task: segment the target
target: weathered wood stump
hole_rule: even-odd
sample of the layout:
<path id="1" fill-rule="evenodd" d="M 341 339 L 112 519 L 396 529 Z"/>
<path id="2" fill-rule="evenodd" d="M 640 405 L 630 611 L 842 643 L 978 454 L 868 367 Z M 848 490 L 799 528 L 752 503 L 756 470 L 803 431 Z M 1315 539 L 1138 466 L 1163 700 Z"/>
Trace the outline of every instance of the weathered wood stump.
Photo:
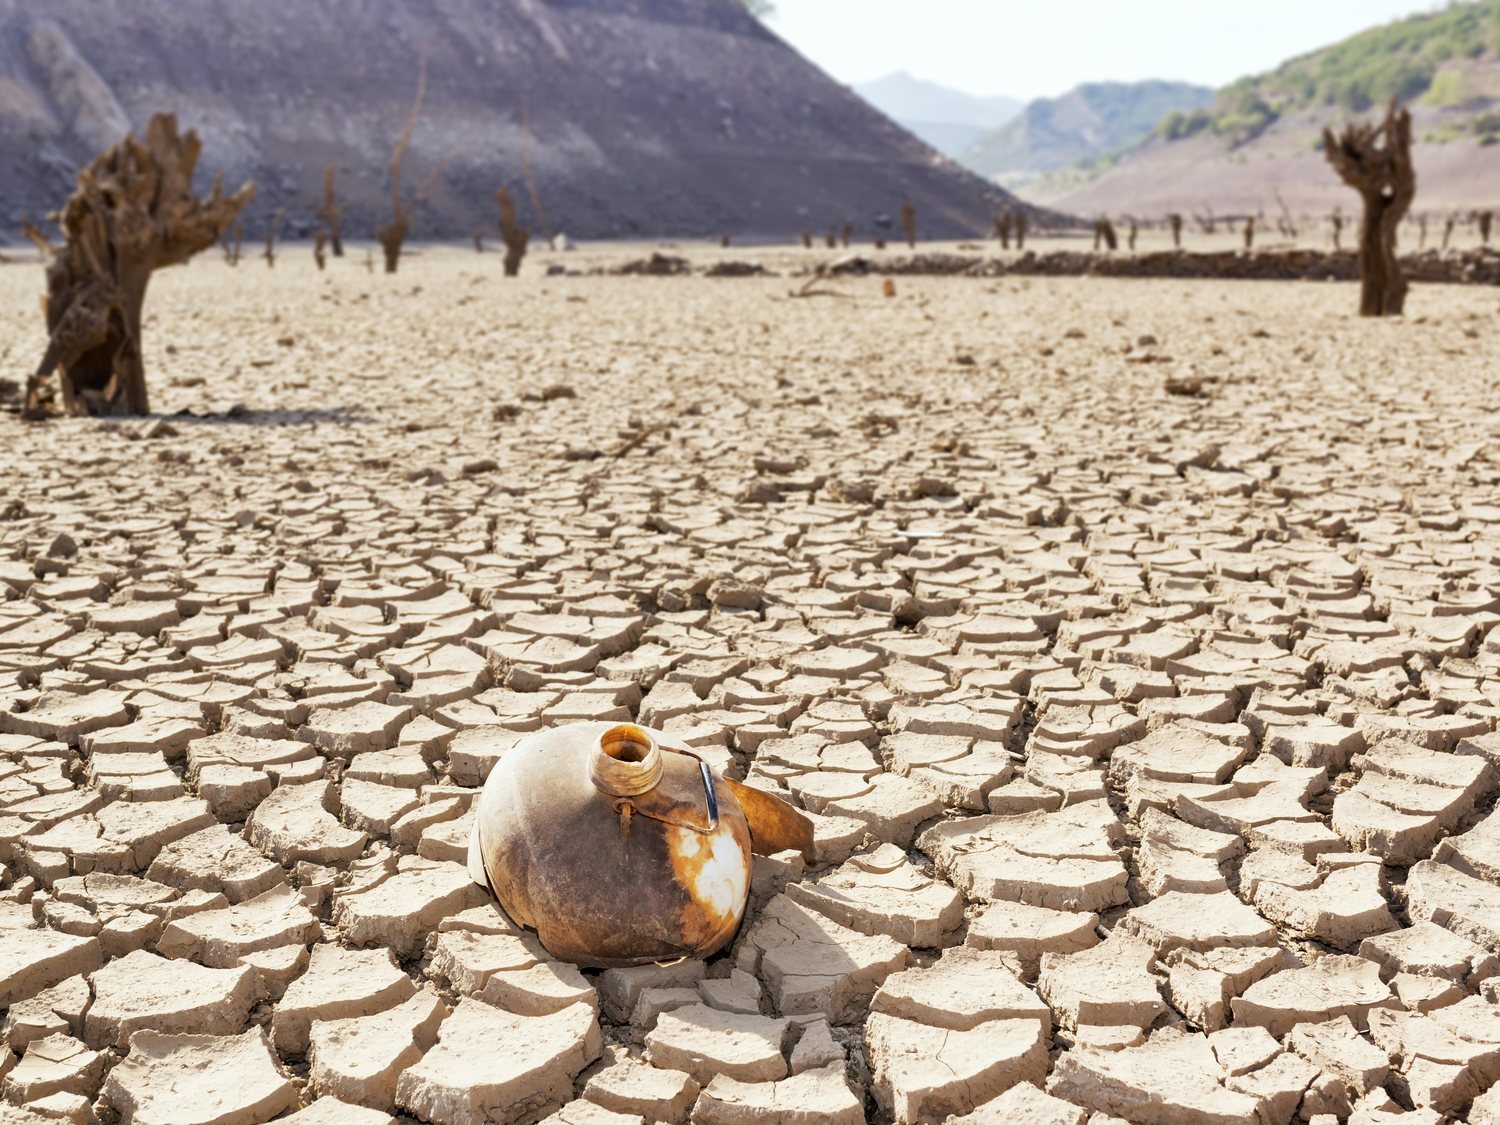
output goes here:
<path id="1" fill-rule="evenodd" d="M 342 228 L 343 207 L 338 199 L 336 189 L 336 167 L 331 164 L 325 167 L 323 200 L 318 210 L 318 216 L 325 225 L 333 256 L 343 257 Z"/>
<path id="2" fill-rule="evenodd" d="M 265 248 L 262 255 L 267 262 L 268 268 L 274 268 L 276 257 L 275 245 L 288 207 L 284 205 L 274 213 L 267 232 Z"/>
<path id="3" fill-rule="evenodd" d="M 412 109 L 394 148 L 389 170 L 392 194 L 392 217 L 389 223 L 377 227 L 376 236 L 382 248 L 386 273 L 396 274 L 405 239 L 410 229 L 410 215 L 431 181 L 438 173 L 434 173 L 413 194 L 409 200 L 404 200 L 400 180 L 401 167 L 423 107 L 426 90 L 426 59 L 424 55 L 420 66 L 417 90 Z"/>
<path id="4" fill-rule="evenodd" d="M 83 169 L 59 219 L 66 245 L 50 254 L 44 308 L 50 340 L 46 352 L 26 388 L 26 410 L 39 410 L 42 382 L 56 372 L 64 408 L 72 414 L 111 415 L 148 413 L 150 409 L 141 349 L 142 311 L 149 280 L 155 269 L 182 263 L 216 243 L 254 196 L 254 184 L 248 183 L 232 196 L 225 196 L 217 180 L 207 200 L 194 195 L 192 181 L 202 145 L 193 130 L 179 135 L 176 117 L 160 113 L 150 120 L 144 141 L 131 134 Z"/>
<path id="5" fill-rule="evenodd" d="M 1002 250 L 1009 250 L 1013 223 L 1013 218 L 1010 210 L 1007 206 L 995 219 L 995 228 L 997 236 L 1001 243 Z"/>
<path id="6" fill-rule="evenodd" d="M 1415 197 L 1415 174 L 1411 158 L 1411 119 L 1409 111 L 1398 109 L 1393 98 L 1383 123 L 1350 123 L 1337 138 L 1329 127 L 1324 130 L 1325 155 L 1341 179 L 1360 193 L 1363 203 L 1359 255 L 1361 282 L 1360 316 L 1401 315 L 1408 287 L 1395 254 L 1397 227 Z"/>
<path id="7" fill-rule="evenodd" d="M 506 248 L 503 264 L 504 277 L 518 277 L 519 270 L 528 249 L 531 229 L 519 227 L 515 202 L 507 188 L 501 187 L 495 195 L 500 214 L 500 228 L 502 240 Z"/>

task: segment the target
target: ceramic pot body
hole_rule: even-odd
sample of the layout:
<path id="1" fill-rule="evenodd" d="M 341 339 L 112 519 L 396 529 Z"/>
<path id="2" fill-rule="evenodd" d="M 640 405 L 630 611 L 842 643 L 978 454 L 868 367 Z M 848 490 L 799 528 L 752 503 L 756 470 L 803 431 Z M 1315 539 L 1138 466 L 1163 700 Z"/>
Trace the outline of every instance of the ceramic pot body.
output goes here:
<path id="1" fill-rule="evenodd" d="M 534 929 L 552 955 L 586 967 L 612 967 L 710 955 L 724 946 L 737 930 L 748 900 L 752 845 L 746 817 L 729 786 L 696 757 L 669 749 L 662 734 L 629 724 L 581 723 L 532 734 L 506 753 L 491 772 L 479 800 L 469 859 L 470 872 L 489 885 L 504 910 L 517 922 Z"/>

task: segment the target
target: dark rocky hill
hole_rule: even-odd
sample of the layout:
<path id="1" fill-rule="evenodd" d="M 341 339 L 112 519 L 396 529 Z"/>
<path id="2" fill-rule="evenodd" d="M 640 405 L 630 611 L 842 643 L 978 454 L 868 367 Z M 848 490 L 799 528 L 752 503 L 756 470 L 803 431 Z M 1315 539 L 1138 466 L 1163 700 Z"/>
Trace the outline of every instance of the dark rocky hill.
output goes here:
<path id="1" fill-rule="evenodd" d="M 852 221 L 866 235 L 909 196 L 918 208 L 924 236 L 982 233 L 1008 196 L 940 156 L 815 68 L 748 14 L 739 0 L 167 0 L 0 0 L 0 222 L 10 237 L 23 214 L 38 218 L 66 198 L 75 170 L 129 127 L 141 128 L 154 111 L 173 111 L 204 138 L 203 172 L 223 170 L 230 185 L 253 176 L 261 187 L 249 221 L 252 228 L 286 204 L 288 233 L 306 232 L 326 163 L 338 165 L 350 237 L 366 236 L 390 209 L 386 163 L 414 96 L 422 56 L 428 58 L 429 96 L 404 169 L 407 188 L 442 169 L 413 227 L 413 238 L 466 237 L 482 222 L 494 226 L 494 189 L 507 183 L 521 203 L 523 221 L 585 237 L 680 235 L 787 235 Z M 522 173 L 527 157 L 547 224 L 536 215 Z"/>

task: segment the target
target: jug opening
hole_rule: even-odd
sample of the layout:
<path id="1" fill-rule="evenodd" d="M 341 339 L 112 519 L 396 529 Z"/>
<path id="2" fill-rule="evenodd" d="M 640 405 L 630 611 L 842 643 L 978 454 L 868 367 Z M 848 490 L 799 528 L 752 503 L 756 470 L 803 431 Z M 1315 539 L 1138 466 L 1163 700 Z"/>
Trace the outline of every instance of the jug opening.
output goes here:
<path id="1" fill-rule="evenodd" d="M 640 763 L 645 761 L 654 745 L 650 735 L 641 728 L 631 725 L 622 725 L 607 731 L 601 738 L 601 748 L 605 754 L 617 761 L 631 763 Z"/>
<path id="2" fill-rule="evenodd" d="M 621 724 L 602 732 L 590 761 L 590 777 L 596 788 L 612 796 L 623 797 L 640 795 L 653 789 L 661 779 L 663 769 L 662 754 L 653 737 L 647 730 L 632 724 Z"/>

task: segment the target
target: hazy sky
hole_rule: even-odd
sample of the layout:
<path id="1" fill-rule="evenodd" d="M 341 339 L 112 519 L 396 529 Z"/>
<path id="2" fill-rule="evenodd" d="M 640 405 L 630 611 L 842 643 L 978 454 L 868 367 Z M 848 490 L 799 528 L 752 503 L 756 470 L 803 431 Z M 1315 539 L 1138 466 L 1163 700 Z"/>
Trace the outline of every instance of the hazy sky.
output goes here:
<path id="1" fill-rule="evenodd" d="M 775 0 L 777 11 L 769 25 L 807 57 L 845 84 L 868 80 L 899 70 L 980 95 L 1002 94 L 1024 99 L 1058 94 L 1083 81 L 1166 78 L 1217 86 L 1389 19 L 1440 6 L 1428 0 L 1251 0 L 1232 4 L 1219 0 Z"/>

